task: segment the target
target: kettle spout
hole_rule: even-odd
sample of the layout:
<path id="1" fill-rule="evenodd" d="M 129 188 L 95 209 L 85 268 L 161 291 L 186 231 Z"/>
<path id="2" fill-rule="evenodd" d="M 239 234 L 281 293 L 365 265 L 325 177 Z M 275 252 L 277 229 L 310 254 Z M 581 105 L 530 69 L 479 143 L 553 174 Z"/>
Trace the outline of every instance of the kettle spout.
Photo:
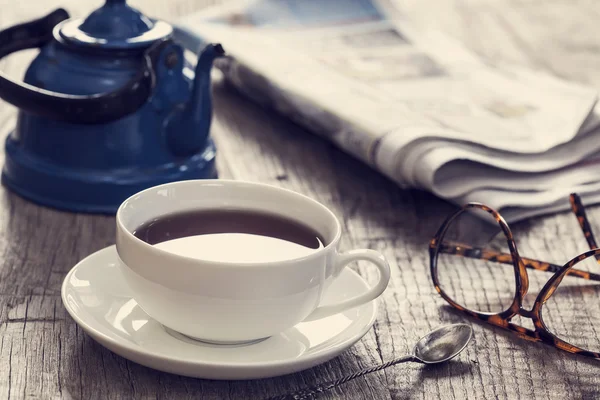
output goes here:
<path id="1" fill-rule="evenodd" d="M 223 47 L 219 44 L 208 44 L 202 51 L 199 56 L 195 70 L 195 75 L 190 99 L 182 113 L 175 117 L 175 120 L 170 123 L 168 127 L 168 136 L 169 146 L 175 155 L 180 156 L 190 155 L 202 149 L 209 134 L 212 117 L 211 72 L 212 65 L 215 59 L 225 54 Z"/>

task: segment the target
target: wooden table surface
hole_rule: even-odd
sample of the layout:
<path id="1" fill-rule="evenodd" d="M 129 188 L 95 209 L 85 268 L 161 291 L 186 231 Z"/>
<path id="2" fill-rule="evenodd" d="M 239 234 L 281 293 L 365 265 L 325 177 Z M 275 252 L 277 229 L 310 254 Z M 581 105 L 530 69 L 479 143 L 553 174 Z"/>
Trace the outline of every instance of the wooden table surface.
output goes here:
<path id="1" fill-rule="evenodd" d="M 414 364 L 392 367 L 357 379 L 323 394 L 318 398 L 369 399 L 477 399 L 575 399 L 600 397 L 600 364 L 521 339 L 473 321 L 449 310 L 434 290 L 428 272 L 427 243 L 443 219 L 455 207 L 424 192 L 401 190 L 389 181 L 316 136 L 252 104 L 217 83 L 215 90 L 215 121 L 212 132 L 217 144 L 220 176 L 276 184 L 311 196 L 333 209 L 343 222 L 344 238 L 341 248 L 368 247 L 382 251 L 392 264 L 391 284 L 382 298 L 377 322 L 364 338 L 344 354 L 323 365 L 293 375 L 256 381 L 209 381 L 166 374 L 132 363 L 100 346 L 83 332 L 66 313 L 60 298 L 60 287 L 65 274 L 86 255 L 114 243 L 114 218 L 71 214 L 36 206 L 0 187 L 0 399 L 38 398 L 43 399 L 66 398 L 257 399 L 286 393 L 384 362 L 409 351 L 416 340 L 434 327 L 454 321 L 466 321 L 474 325 L 474 341 L 456 361 L 432 368 Z M 490 62 L 515 62 L 600 88 L 600 3 L 596 0 L 432 0 L 428 2 L 404 2 L 408 14 L 420 23 L 429 24 L 447 31 Z M 586 247 L 572 215 L 565 213 L 522 223 L 513 230 L 522 239 L 521 254 L 563 263 Z M 0 0 L 0 24 L 2 28 L 40 15 L 61 4 L 74 15 L 85 15 L 102 1 L 67 0 L 27 1 Z M 144 12 L 163 18 L 173 18 L 204 7 L 208 0 L 134 1 Z M 29 52 L 0 62 L 1 70 L 20 78 L 33 53 Z M 0 121 L 5 129 L 14 123 L 14 108 L 0 102 Z M 361 263 L 356 270 L 372 283 L 377 273 Z M 532 279 L 531 292 L 536 294 L 547 275 Z M 595 207 L 588 212 L 591 219 L 600 225 L 600 209 Z"/>

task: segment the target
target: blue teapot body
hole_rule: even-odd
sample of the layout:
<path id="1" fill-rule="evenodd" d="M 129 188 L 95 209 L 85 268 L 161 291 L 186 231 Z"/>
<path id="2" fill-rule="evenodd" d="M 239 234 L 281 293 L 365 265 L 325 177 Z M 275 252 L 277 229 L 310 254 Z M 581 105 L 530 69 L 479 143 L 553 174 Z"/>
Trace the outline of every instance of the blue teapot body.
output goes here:
<path id="1" fill-rule="evenodd" d="M 225 53 L 219 44 L 208 44 L 199 55 L 194 71 L 184 68 L 184 48 L 172 40 L 172 28 L 162 21 L 153 22 L 121 0 L 110 0 L 84 20 L 71 20 L 65 11 L 60 9 L 43 18 L 0 32 L 0 57 L 16 50 L 38 46 L 41 50 L 26 72 L 23 82 L 15 82 L 0 74 L 0 97 L 19 108 L 16 127 L 6 139 L 5 146 L 6 159 L 2 174 L 2 183 L 24 197 L 41 204 L 72 211 L 114 213 L 124 199 L 143 189 L 176 180 L 210 178 L 216 177 L 214 145 L 209 136 L 212 114 L 210 72 L 214 60 Z"/>

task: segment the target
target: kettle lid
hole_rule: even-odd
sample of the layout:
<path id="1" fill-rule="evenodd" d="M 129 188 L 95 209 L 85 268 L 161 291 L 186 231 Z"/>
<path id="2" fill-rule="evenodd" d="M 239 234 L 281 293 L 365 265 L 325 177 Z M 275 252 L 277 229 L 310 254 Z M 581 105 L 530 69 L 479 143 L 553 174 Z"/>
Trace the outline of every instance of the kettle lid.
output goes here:
<path id="1" fill-rule="evenodd" d="M 82 46 L 91 46 L 96 49 L 129 50 L 146 48 L 156 41 L 171 36 L 173 29 L 168 23 L 161 21 L 153 21 L 136 9 L 127 5 L 125 0 L 106 0 L 105 4 L 93 12 L 84 20 L 78 19 L 65 21 L 57 26 L 54 35 L 57 40 Z"/>

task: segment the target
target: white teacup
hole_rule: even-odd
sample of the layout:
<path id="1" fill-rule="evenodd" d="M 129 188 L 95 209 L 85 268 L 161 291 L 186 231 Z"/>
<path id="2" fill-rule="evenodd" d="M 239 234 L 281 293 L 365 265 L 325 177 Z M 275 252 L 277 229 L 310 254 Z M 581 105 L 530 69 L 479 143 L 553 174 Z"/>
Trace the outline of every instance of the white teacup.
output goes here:
<path id="1" fill-rule="evenodd" d="M 150 316 L 166 327 L 198 340 L 216 343 L 232 343 L 254 341 L 277 334 L 303 321 L 316 319 L 341 312 L 373 300 L 382 294 L 388 284 L 390 275 L 389 265 L 381 254 L 372 250 L 354 250 L 338 254 L 341 231 L 340 223 L 331 211 L 321 204 L 303 195 L 284 189 L 264 184 L 219 179 L 184 181 L 157 186 L 138 193 L 123 202 L 117 213 L 117 232 L 116 245 L 123 274 L 134 294 L 135 300 Z M 301 222 L 317 231 L 325 241 L 324 246 L 307 255 L 283 261 L 249 263 L 203 260 L 201 252 L 193 258 L 160 249 L 137 238 L 133 232 L 143 224 L 164 215 L 202 209 L 216 209 L 223 207 L 268 212 Z M 367 259 L 379 269 L 379 282 L 368 291 L 336 304 L 318 305 L 324 293 L 332 282 L 350 262 Z"/>

